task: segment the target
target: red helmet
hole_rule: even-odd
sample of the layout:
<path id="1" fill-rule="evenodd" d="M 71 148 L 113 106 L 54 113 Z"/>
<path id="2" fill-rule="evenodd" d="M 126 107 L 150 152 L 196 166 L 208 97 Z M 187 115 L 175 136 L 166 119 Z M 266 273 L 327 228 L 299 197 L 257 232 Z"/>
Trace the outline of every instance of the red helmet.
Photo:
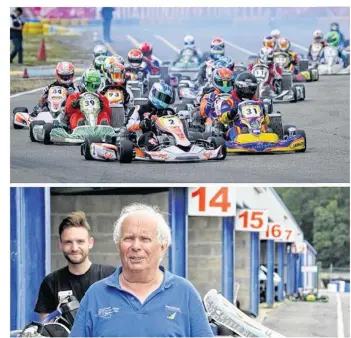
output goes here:
<path id="1" fill-rule="evenodd" d="M 221 38 L 218 37 L 211 40 L 211 46 L 209 47 L 213 48 L 215 46 L 219 46 L 224 49 L 225 47 L 224 40 Z"/>
<path id="2" fill-rule="evenodd" d="M 140 44 L 140 48 L 139 48 L 141 52 L 142 52 L 145 57 L 151 57 L 152 53 L 152 45 L 150 43 L 144 42 Z"/>
<path id="3" fill-rule="evenodd" d="M 56 67 L 56 77 L 57 81 L 61 84 L 70 84 L 73 82 L 74 72 L 74 67 L 72 63 L 70 62 L 59 62 Z"/>
<path id="4" fill-rule="evenodd" d="M 140 66 L 143 60 L 143 53 L 138 49 L 133 49 L 128 52 L 128 61 L 131 66 L 136 68 Z"/>

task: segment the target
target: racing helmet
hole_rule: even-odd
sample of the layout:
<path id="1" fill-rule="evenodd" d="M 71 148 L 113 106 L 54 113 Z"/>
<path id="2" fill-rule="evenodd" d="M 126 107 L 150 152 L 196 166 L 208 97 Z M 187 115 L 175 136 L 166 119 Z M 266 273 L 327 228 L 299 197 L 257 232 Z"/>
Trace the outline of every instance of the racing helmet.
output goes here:
<path id="1" fill-rule="evenodd" d="M 108 75 L 106 75 L 108 70 L 112 65 L 116 63 L 120 63 L 117 57 L 115 56 L 108 56 L 110 57 L 106 57 L 104 63 L 102 67 L 103 71 L 103 72 L 106 76 Z"/>
<path id="2" fill-rule="evenodd" d="M 234 75 L 232 71 L 227 68 L 218 68 L 213 71 L 212 78 L 212 83 L 214 87 L 222 92 L 227 93 L 228 93 L 233 89 L 234 81 Z"/>
<path id="3" fill-rule="evenodd" d="M 240 99 L 246 99 L 251 100 L 254 96 L 258 86 L 257 80 L 255 76 L 251 73 L 247 71 L 240 73 L 236 78 L 234 84 L 234 88 L 237 94 Z"/>
<path id="4" fill-rule="evenodd" d="M 263 40 L 263 46 L 265 47 L 274 48 L 276 44 L 276 41 L 274 37 L 270 36 L 265 36 Z"/>
<path id="5" fill-rule="evenodd" d="M 215 46 L 220 46 L 224 51 L 225 46 L 224 41 L 222 38 L 218 38 L 218 37 L 213 39 L 212 38 L 210 47 L 211 49 Z"/>
<path id="6" fill-rule="evenodd" d="M 329 46 L 332 46 L 337 47 L 340 43 L 341 40 L 340 33 L 336 31 L 330 31 L 327 36 L 326 41 Z"/>
<path id="7" fill-rule="evenodd" d="M 131 67 L 133 68 L 137 68 L 141 66 L 143 59 L 143 53 L 138 49 L 133 49 L 128 52 L 128 61 Z"/>
<path id="8" fill-rule="evenodd" d="M 72 63 L 70 62 L 59 62 L 56 67 L 55 74 L 56 72 L 56 77 L 57 81 L 61 84 L 70 84 L 73 82 L 74 72 L 74 67 Z"/>
<path id="9" fill-rule="evenodd" d="M 282 37 L 283 38 L 279 38 L 277 42 L 278 49 L 282 52 L 286 52 L 287 53 L 289 51 L 291 43 L 289 42 L 291 41 L 286 38 Z"/>
<path id="10" fill-rule="evenodd" d="M 331 22 L 330 29 L 332 31 L 340 32 L 339 31 L 339 24 L 335 22 L 333 22 L 332 24 Z"/>
<path id="11" fill-rule="evenodd" d="M 148 100 L 158 109 L 165 109 L 169 106 L 168 105 L 174 102 L 174 96 L 172 87 L 164 82 L 162 79 L 160 82 L 158 82 L 154 83 L 149 93 Z"/>
<path id="12" fill-rule="evenodd" d="M 118 62 L 113 62 L 115 63 L 110 64 L 110 66 L 106 68 L 106 76 L 109 81 L 114 84 L 120 86 L 125 82 L 125 66 Z"/>
<path id="13" fill-rule="evenodd" d="M 276 40 L 278 40 L 280 37 L 280 31 L 281 30 L 275 29 L 271 31 L 270 36 L 271 36 Z"/>
<path id="14" fill-rule="evenodd" d="M 259 55 L 259 59 L 260 63 L 267 65 L 269 65 L 273 64 L 274 60 L 274 51 L 272 48 L 266 47 L 262 47 L 260 50 Z"/>
<path id="15" fill-rule="evenodd" d="M 313 37 L 315 42 L 321 42 L 323 39 L 324 35 L 322 31 L 318 29 L 313 32 Z"/>
<path id="16" fill-rule="evenodd" d="M 235 65 L 234 62 L 233 58 L 230 56 L 223 56 L 217 61 L 220 61 L 226 64 L 226 68 L 231 69 L 229 70 L 233 71 Z"/>
<path id="17" fill-rule="evenodd" d="M 97 56 L 103 55 L 107 56 L 107 48 L 103 45 L 97 45 L 96 47 L 95 45 L 93 52 L 94 58 L 99 57 Z"/>
<path id="18" fill-rule="evenodd" d="M 144 43 L 141 43 L 139 48 L 141 52 L 142 52 L 145 57 L 151 57 L 152 55 L 153 49 L 151 44 L 147 42 L 142 42 Z"/>
<path id="19" fill-rule="evenodd" d="M 100 72 L 102 75 L 103 71 L 103 68 L 104 62 L 107 57 L 103 55 L 99 55 L 101 56 L 96 57 L 93 62 L 94 68 Z"/>
<path id="20" fill-rule="evenodd" d="M 85 91 L 92 92 L 96 93 L 101 83 L 101 78 L 99 72 L 95 69 L 90 68 L 90 69 L 85 70 L 82 76 L 81 81 L 81 86 Z"/>
<path id="21" fill-rule="evenodd" d="M 220 58 L 220 57 L 224 56 L 224 54 L 225 52 L 223 47 L 219 45 L 214 45 L 210 50 L 210 57 L 214 60 L 219 60 Z"/>
<path id="22" fill-rule="evenodd" d="M 195 46 L 195 40 L 193 36 L 191 35 L 186 35 L 184 38 L 184 48 L 194 48 Z"/>

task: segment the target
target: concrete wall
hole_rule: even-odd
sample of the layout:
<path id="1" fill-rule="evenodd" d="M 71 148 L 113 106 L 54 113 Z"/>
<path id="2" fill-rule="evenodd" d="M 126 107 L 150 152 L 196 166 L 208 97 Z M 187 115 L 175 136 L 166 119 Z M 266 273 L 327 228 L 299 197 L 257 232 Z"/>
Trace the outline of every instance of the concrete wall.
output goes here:
<path id="1" fill-rule="evenodd" d="M 52 249 L 51 270 L 53 271 L 66 265 L 66 261 L 58 247 L 58 228 L 61 221 L 69 212 L 80 210 L 86 212 L 88 221 L 92 229 L 92 235 L 95 239 L 95 244 L 90 255 L 93 262 L 105 264 L 119 265 L 120 261 L 112 237 L 113 224 L 119 216 L 122 207 L 135 201 L 158 205 L 164 212 L 168 212 L 168 192 L 143 195 L 51 195 Z M 189 217 L 188 224 L 188 278 L 195 286 L 203 297 L 207 291 L 213 288 L 221 291 L 222 219 L 217 217 Z M 236 264 L 235 273 L 237 280 L 240 284 L 239 297 L 242 309 L 249 309 L 250 255 L 250 234 L 243 232 L 236 232 L 235 251 L 235 260 Z M 168 269 L 168 256 L 164 257 L 162 264 Z"/>

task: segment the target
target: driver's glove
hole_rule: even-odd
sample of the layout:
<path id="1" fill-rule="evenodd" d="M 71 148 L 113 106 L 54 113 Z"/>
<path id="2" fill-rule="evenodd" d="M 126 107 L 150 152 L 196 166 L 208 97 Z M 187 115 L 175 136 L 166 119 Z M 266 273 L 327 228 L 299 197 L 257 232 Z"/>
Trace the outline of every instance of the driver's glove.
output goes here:
<path id="1" fill-rule="evenodd" d="M 79 106 L 79 99 L 74 99 L 73 101 L 72 99 L 71 106 L 73 108 L 78 108 Z"/>
<path id="2" fill-rule="evenodd" d="M 145 132 L 150 130 L 151 128 L 151 120 L 147 118 L 140 122 L 140 125 L 139 125 L 142 131 Z"/>

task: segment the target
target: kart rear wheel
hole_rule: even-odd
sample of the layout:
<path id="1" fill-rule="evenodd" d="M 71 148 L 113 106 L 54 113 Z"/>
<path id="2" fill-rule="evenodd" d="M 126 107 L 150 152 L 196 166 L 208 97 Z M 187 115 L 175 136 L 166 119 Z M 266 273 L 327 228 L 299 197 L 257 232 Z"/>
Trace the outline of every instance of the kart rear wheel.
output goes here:
<path id="1" fill-rule="evenodd" d="M 305 94 L 306 96 L 305 90 L 306 92 L 305 87 L 304 85 L 301 85 L 302 91 L 302 97 L 298 100 L 300 101 L 304 101 L 305 99 Z"/>
<path id="2" fill-rule="evenodd" d="M 284 134 L 282 122 L 281 116 L 270 116 L 270 122 L 268 126 L 268 127 L 272 129 L 273 133 L 277 134 L 279 138 L 279 139 L 283 139 Z"/>
<path id="3" fill-rule="evenodd" d="M 305 146 L 304 149 L 298 150 L 295 151 L 298 152 L 305 152 L 307 148 L 307 140 L 306 135 L 304 130 L 298 130 L 296 131 L 296 135 L 297 135 L 301 137 L 304 137 L 305 142 Z"/>
<path id="4" fill-rule="evenodd" d="M 122 163 L 131 163 L 133 159 L 134 146 L 132 142 L 128 140 L 122 140 L 118 148 L 119 158 L 119 162 Z"/>
<path id="5" fill-rule="evenodd" d="M 43 143 L 46 145 L 53 144 L 53 142 L 51 142 L 50 136 L 52 128 L 53 128 L 53 124 L 51 123 L 46 123 L 43 125 L 44 133 L 44 138 Z"/>
<path id="6" fill-rule="evenodd" d="M 297 94 L 297 90 L 295 86 L 291 87 L 291 89 L 293 93 L 293 99 L 289 102 L 292 103 L 296 103 L 298 101 Z"/>
<path id="7" fill-rule="evenodd" d="M 90 147 L 92 143 L 101 143 L 102 141 L 103 140 L 99 137 L 88 137 L 84 139 L 84 144 L 82 144 L 83 151 L 82 155 L 84 154 L 85 159 L 88 160 L 94 160 L 94 159 L 91 154 Z"/>
<path id="8" fill-rule="evenodd" d="M 34 136 L 33 130 L 34 126 L 39 125 L 43 125 L 41 126 L 45 125 L 45 121 L 41 120 L 37 120 L 39 121 L 32 121 L 29 126 L 29 137 L 32 142 L 37 142 L 37 141 Z"/>

